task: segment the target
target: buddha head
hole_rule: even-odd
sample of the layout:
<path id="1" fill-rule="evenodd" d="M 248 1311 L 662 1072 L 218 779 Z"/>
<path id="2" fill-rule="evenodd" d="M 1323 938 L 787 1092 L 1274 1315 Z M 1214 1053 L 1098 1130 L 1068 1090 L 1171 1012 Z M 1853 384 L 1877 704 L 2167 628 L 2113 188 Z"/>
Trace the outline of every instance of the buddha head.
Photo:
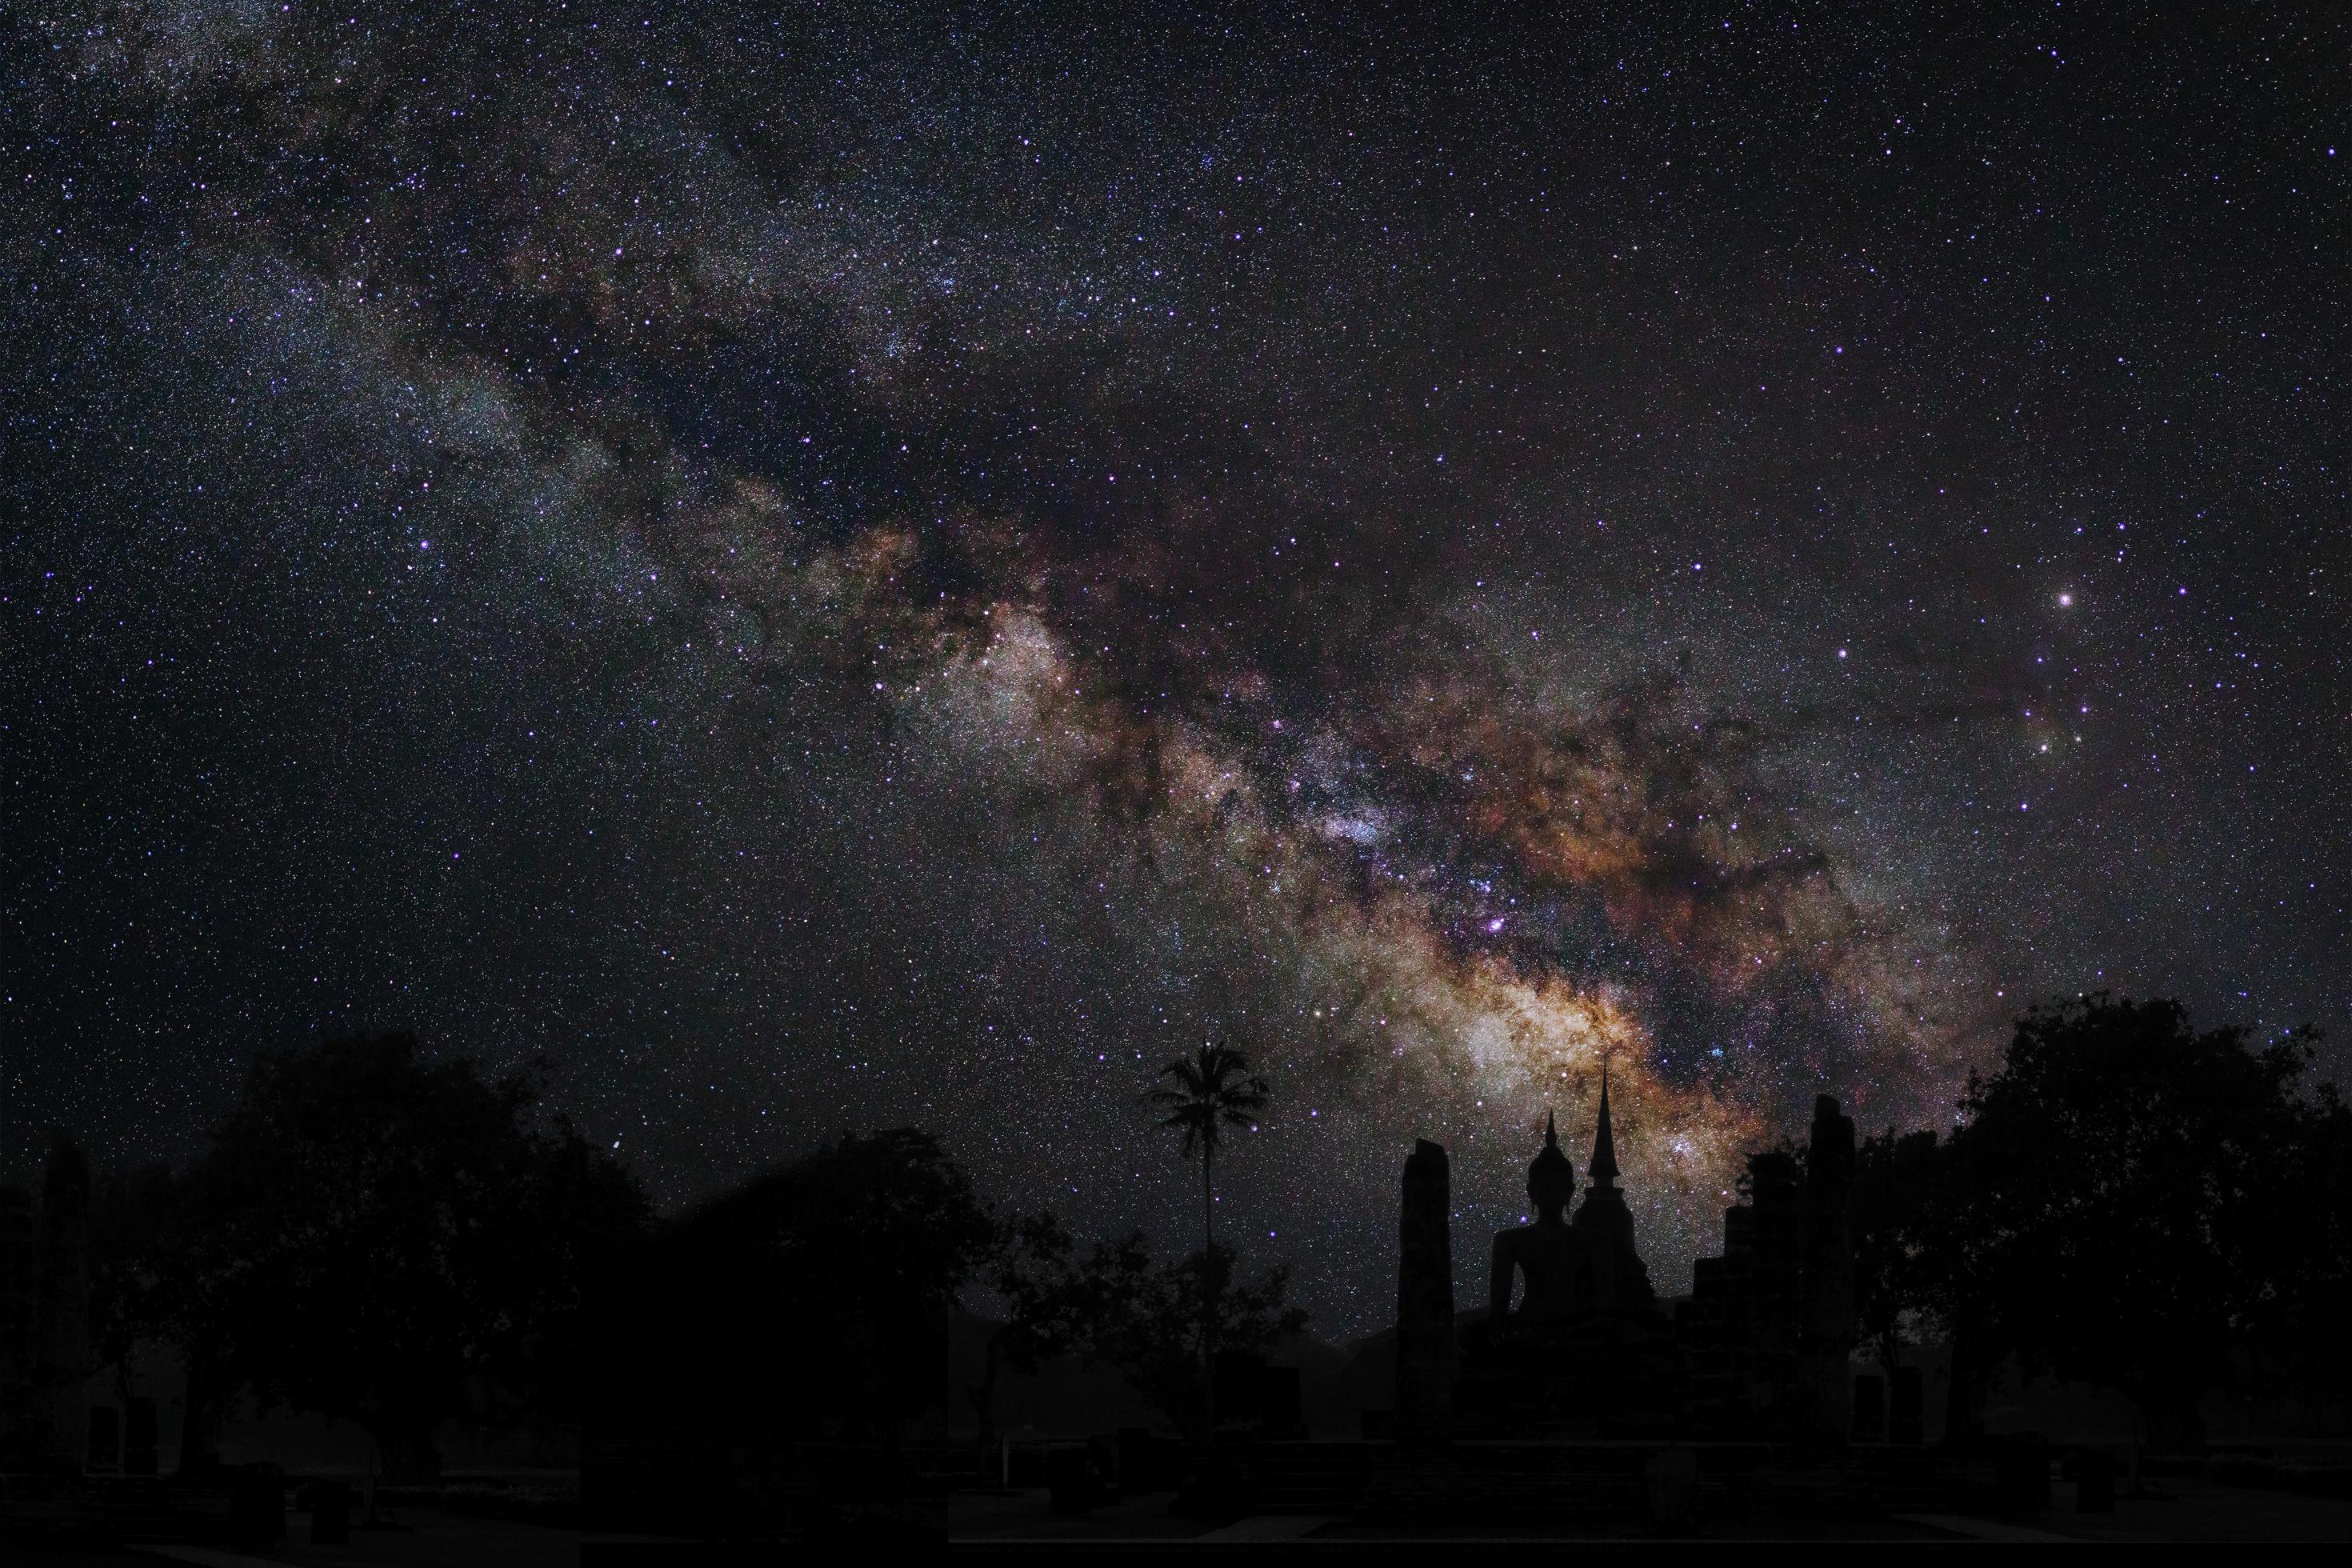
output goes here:
<path id="1" fill-rule="evenodd" d="M 1548 1113 L 1544 1146 L 1528 1168 L 1528 1194 L 1544 1222 L 1556 1224 L 1574 1194 L 1575 1179 L 1572 1164 L 1558 1144 L 1554 1119 Z"/>

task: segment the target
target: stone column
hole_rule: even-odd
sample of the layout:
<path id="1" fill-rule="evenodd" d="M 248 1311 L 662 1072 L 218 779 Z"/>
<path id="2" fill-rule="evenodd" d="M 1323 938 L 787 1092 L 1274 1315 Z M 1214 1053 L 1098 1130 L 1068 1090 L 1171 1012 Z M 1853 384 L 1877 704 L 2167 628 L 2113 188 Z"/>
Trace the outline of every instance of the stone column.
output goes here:
<path id="1" fill-rule="evenodd" d="M 1845 1441 L 1851 1430 L 1853 1394 L 1850 1354 L 1854 1342 L 1853 1265 L 1850 1209 L 1856 1159 L 1854 1126 L 1832 1096 L 1817 1097 L 1807 1159 L 1805 1289 L 1804 1317 L 1800 1342 L 1800 1373 L 1819 1436 Z"/>
<path id="2" fill-rule="evenodd" d="M 1404 1166 L 1401 1221 L 1396 1363 L 1396 1401 L 1401 1434 L 1409 1437 L 1442 1436 L 1451 1409 L 1457 1359 L 1450 1230 L 1450 1165 L 1444 1149 L 1433 1142 L 1420 1139 Z"/>
<path id="3" fill-rule="evenodd" d="M 0 1187 L 0 1469 L 21 1470 L 30 1468 L 36 1444 L 37 1405 L 35 1398 L 36 1348 L 34 1336 L 37 1287 L 34 1209 L 30 1192 L 17 1186 Z"/>

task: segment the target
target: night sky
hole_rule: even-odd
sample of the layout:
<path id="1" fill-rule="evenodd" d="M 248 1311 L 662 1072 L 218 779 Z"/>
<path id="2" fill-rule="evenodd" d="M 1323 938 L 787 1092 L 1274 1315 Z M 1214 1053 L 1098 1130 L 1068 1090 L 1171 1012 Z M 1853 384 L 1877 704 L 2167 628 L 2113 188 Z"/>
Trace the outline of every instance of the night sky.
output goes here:
<path id="1" fill-rule="evenodd" d="M 1221 1167 L 1220 1226 L 1254 1258 L 1286 1258 L 1326 1333 L 1378 1326 L 1392 1303 L 1396 1181 L 1415 1134 L 1450 1145 L 1465 1262 L 1512 1222 L 1547 1108 L 1581 1144 L 1609 1056 L 1629 1195 L 1663 1286 L 1715 1244 L 1738 1161 L 1839 1094 L 1866 1128 L 1938 1123 L 2028 1000 L 2103 987 L 2181 996 L 2203 1022 L 2352 1030 L 2352 740 L 2345 382 L 2352 364 L 2352 20 L 2324 7 L 1811 5 L 1235 8 L 311 5 L 21 5 L 0 19 L 0 1163 L 21 1164 L 61 1125 L 109 1165 L 194 1152 L 259 1047 L 395 1026 L 504 1069 L 545 1055 L 550 1099 L 674 1205 L 852 1128 L 930 1126 L 998 1200 L 1185 1239 L 1198 1179 L 1139 1102 L 1159 1062 L 1214 1035 L 1258 1057 L 1276 1098 Z"/>

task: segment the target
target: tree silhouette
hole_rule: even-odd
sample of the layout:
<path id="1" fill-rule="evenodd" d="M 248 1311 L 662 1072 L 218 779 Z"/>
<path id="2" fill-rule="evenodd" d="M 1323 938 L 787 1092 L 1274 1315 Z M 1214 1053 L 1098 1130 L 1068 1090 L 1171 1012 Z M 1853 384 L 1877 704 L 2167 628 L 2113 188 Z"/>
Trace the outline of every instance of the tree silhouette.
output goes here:
<path id="1" fill-rule="evenodd" d="M 1944 1152 L 1934 1131 L 1889 1131 L 1862 1141 L 1858 1147 L 1851 1215 L 1854 1264 L 1854 1304 L 1857 1331 L 1890 1372 L 1900 1363 L 1901 1350 L 1927 1308 L 1927 1282 L 1935 1262 L 1933 1229 Z"/>
<path id="2" fill-rule="evenodd" d="M 1116 1369 L 1134 1391 L 1187 1431 L 1205 1431 L 1209 1414 L 1196 1364 L 1197 1340 L 1205 1319 L 1213 1342 L 1226 1350 L 1261 1353 L 1298 1332 L 1308 1319 L 1305 1310 L 1286 1304 L 1288 1272 L 1278 1265 L 1254 1279 L 1236 1279 L 1233 1252 L 1222 1248 L 1158 1263 L 1140 1232 L 1095 1244 L 1081 1254 L 1051 1215 L 1015 1221 L 992 1268 L 991 1284 L 1005 1300 L 1009 1321 L 992 1342 L 983 1385 L 972 1392 L 973 1405 L 985 1415 L 999 1362 L 1033 1373 L 1046 1357 L 1066 1353 Z"/>
<path id="3" fill-rule="evenodd" d="M 154 1340 L 177 1350 L 185 1375 L 178 1459 L 182 1475 L 202 1475 L 218 1463 L 219 1436 L 231 1401 L 244 1377 L 233 1347 L 243 1321 L 236 1301 L 236 1271 L 223 1246 L 225 1216 L 214 1203 L 215 1194 L 165 1165 L 152 1165 L 126 1178 L 106 1181 L 93 1192 L 90 1270 L 92 1344 L 101 1363 L 114 1366 L 120 1378 L 141 1340 Z"/>
<path id="4" fill-rule="evenodd" d="M 646 1247 L 625 1258 L 608 1290 L 606 1363 L 626 1352 L 637 1359 L 631 1371 L 660 1420 L 690 1413 L 689 1426 L 727 1425 L 749 1392 L 763 1417 L 790 1408 L 796 1427 L 829 1438 L 888 1438 L 903 1418 L 929 1409 L 944 1392 L 945 1321 L 957 1291 L 988 1260 L 992 1227 L 965 1173 L 927 1131 L 904 1127 L 843 1139 L 725 1193 L 662 1226 Z"/>
<path id="5" fill-rule="evenodd" d="M 1213 1434 L 1213 1382 L 1197 1383 L 1191 1353 L 1195 1324 L 1202 1325 L 1202 1339 L 1224 1350 L 1261 1353 L 1305 1327 L 1306 1310 L 1286 1304 L 1287 1271 L 1277 1266 L 1254 1280 L 1237 1279 L 1234 1253 L 1220 1248 L 1156 1264 L 1140 1233 L 1095 1246 L 1074 1271 L 1078 1301 L 1071 1316 L 1081 1331 L 1076 1344 L 1081 1354 L 1117 1368 L 1138 1393 L 1186 1428 L 1196 1414 L 1204 1440 Z"/>
<path id="6" fill-rule="evenodd" d="M 1250 1074 L 1248 1058 L 1238 1049 L 1208 1041 L 1191 1057 L 1175 1057 L 1161 1069 L 1160 1078 L 1171 1080 L 1150 1091 L 1148 1100 L 1166 1111 L 1160 1125 L 1179 1131 L 1181 1155 L 1200 1158 L 1203 1173 L 1203 1270 L 1200 1298 L 1200 1361 L 1207 1433 L 1213 1436 L 1214 1287 L 1226 1277 L 1217 1270 L 1213 1227 L 1213 1163 L 1227 1127 L 1253 1126 L 1270 1096 L 1265 1079 Z"/>
<path id="7" fill-rule="evenodd" d="M 686 1532 L 732 1540 L 795 1527 L 809 1539 L 859 1528 L 908 1528 L 908 1510 L 924 1510 L 919 1474 L 947 1434 L 951 1304 L 1001 1237 L 966 1174 L 931 1133 L 904 1126 L 835 1139 L 658 1224 L 641 1244 L 615 1256 L 590 1293 L 595 1372 L 581 1431 L 585 1508 L 591 1528 Z"/>
<path id="8" fill-rule="evenodd" d="M 1203 1170 L 1203 1252 L 1213 1248 L 1213 1160 L 1222 1144 L 1224 1128 L 1253 1126 L 1270 1096 L 1269 1087 L 1263 1078 L 1248 1074 L 1249 1059 L 1241 1050 L 1211 1042 L 1202 1045 L 1193 1056 L 1172 1058 L 1161 1070 L 1160 1077 L 1173 1081 L 1150 1090 L 1149 1100 L 1167 1110 L 1160 1125 L 1181 1132 L 1180 1150 L 1184 1158 L 1199 1157 Z"/>
<path id="9" fill-rule="evenodd" d="M 592 1294 L 596 1373 L 583 1429 L 584 1494 L 594 1528 L 705 1531 L 719 1537 L 771 1531 L 789 1520 L 803 1531 L 837 1531 L 891 1496 L 906 1504 L 919 1457 L 946 1434 L 950 1310 L 958 1290 L 990 1261 L 998 1233 L 964 1172 L 927 1131 L 902 1128 L 845 1136 L 659 1224 L 643 1245 L 615 1258 Z"/>
<path id="10" fill-rule="evenodd" d="M 426 1062 L 409 1035 L 331 1040 L 313 1050 L 266 1052 L 256 1060 L 243 1100 L 198 1163 L 171 1192 L 134 1289 L 153 1331 L 184 1346 L 203 1395 L 192 1391 L 188 1416 L 194 1463 L 205 1456 L 203 1422 L 240 1380 L 268 1399 L 352 1420 L 371 1434 L 391 1478 L 427 1477 L 438 1470 L 432 1429 L 443 1418 L 507 1398 L 564 1396 L 578 1386 L 577 1323 L 591 1255 L 637 1234 L 648 1216 L 644 1198 L 626 1173 L 559 1120 L 551 1132 L 530 1124 L 534 1090 L 521 1076 L 485 1082 L 470 1061 Z"/>
<path id="11" fill-rule="evenodd" d="M 113 1371 L 119 1395 L 126 1400 L 131 1395 L 136 1351 L 142 1338 L 163 1338 L 151 1314 L 150 1296 L 158 1252 L 164 1244 L 176 1194 L 177 1180 L 168 1164 L 151 1163 L 126 1173 L 109 1173 L 93 1183 L 90 1198 L 89 1271 L 90 1345 L 97 1365 Z"/>
<path id="12" fill-rule="evenodd" d="M 2343 1327 L 2352 1321 L 2352 1206 L 2341 1199 L 2352 1187 L 2352 1110 L 2333 1084 L 2322 1084 L 2315 1092 L 2293 1189 L 2302 1197 L 2298 1215 L 2305 1228 L 2294 1289 L 2263 1326 L 2258 1342 L 2284 1384 L 2314 1412 L 2327 1400 L 2352 1397 L 2352 1341 Z"/>
<path id="13" fill-rule="evenodd" d="M 2307 1033 L 2254 1047 L 2236 1026 L 2196 1032 L 2178 1002 L 2117 1000 L 2104 994 L 2036 1008 L 2020 1022 L 2000 1073 L 1971 1079 L 1961 1105 L 1966 1119 L 1943 1149 L 1944 1167 L 1914 1234 L 1930 1239 L 1922 1293 L 1953 1327 L 1957 1384 L 1979 1379 L 1994 1355 L 2121 1390 L 2137 1402 L 2158 1443 L 2194 1447 L 2201 1438 L 2198 1398 L 2222 1379 L 2230 1343 L 2259 1331 L 2305 1283 L 2315 1223 L 2335 1194 L 2309 1190 L 2305 1177 L 2314 1134 L 2329 1124 L 2333 1096 L 2305 1097 L 2300 1084 L 2314 1050 Z"/>
<path id="14" fill-rule="evenodd" d="M 1003 1300 L 1007 1320 L 988 1337 L 981 1383 L 968 1391 L 968 1399 L 978 1418 L 981 1453 L 985 1457 L 995 1445 L 994 1399 L 1001 1371 L 1006 1367 L 1034 1376 L 1046 1361 L 1073 1350 L 1087 1339 L 1080 1311 L 1087 1299 L 1074 1272 L 1072 1238 L 1055 1216 L 1049 1212 L 997 1219 L 983 1270 L 987 1284 Z"/>

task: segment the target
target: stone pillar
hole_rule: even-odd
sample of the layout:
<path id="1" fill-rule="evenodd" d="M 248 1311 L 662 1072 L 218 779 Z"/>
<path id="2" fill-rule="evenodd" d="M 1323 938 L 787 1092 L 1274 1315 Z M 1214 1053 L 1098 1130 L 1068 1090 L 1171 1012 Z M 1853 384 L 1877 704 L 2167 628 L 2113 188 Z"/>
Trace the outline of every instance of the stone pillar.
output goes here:
<path id="1" fill-rule="evenodd" d="M 1451 1409 L 1457 1360 L 1450 1228 L 1450 1165 L 1444 1149 L 1433 1142 L 1420 1139 L 1404 1166 L 1400 1231 L 1400 1261 L 1395 1386 L 1400 1434 L 1409 1436 L 1442 1436 Z"/>
<path id="2" fill-rule="evenodd" d="M 89 1173 L 82 1153 L 62 1140 L 52 1150 L 43 1184 L 38 1226 L 38 1286 L 35 1342 L 38 1460 L 44 1468 L 79 1473 L 85 1458 L 88 1411 L 84 1397 L 90 1369 L 88 1262 Z"/>
<path id="3" fill-rule="evenodd" d="M 1853 1388 L 1849 1362 L 1854 1340 L 1853 1275 L 1851 1205 L 1856 1158 L 1854 1127 L 1832 1096 L 1817 1096 L 1807 1159 L 1804 1317 L 1800 1343 L 1800 1378 L 1808 1394 L 1818 1436 L 1845 1441 L 1852 1425 Z"/>
<path id="4" fill-rule="evenodd" d="M 35 1442 L 35 1328 L 37 1284 L 34 1214 L 31 1194 L 22 1187 L 0 1186 L 0 1469 L 22 1471 L 31 1467 Z"/>

